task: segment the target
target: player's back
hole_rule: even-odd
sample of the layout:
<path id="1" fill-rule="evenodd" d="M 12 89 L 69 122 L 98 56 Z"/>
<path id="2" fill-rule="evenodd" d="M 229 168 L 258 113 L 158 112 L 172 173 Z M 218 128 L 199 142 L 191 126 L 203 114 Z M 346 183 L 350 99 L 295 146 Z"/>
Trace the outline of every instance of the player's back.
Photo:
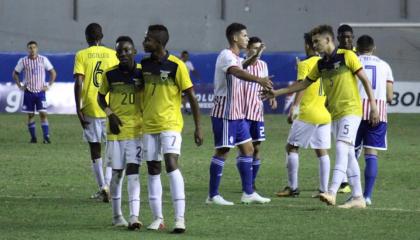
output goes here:
<path id="1" fill-rule="evenodd" d="M 102 75 L 104 71 L 113 66 L 117 65 L 119 62 L 116 55 L 115 51 L 111 49 L 104 46 L 91 46 L 82 50 L 81 50 L 76 53 L 74 70 L 74 74 L 79 74 L 84 76 L 83 86 L 82 91 L 82 109 L 83 113 L 89 116 L 94 117 L 106 117 L 105 113 L 102 110 L 97 103 L 97 97 L 98 89 L 102 82 Z"/>

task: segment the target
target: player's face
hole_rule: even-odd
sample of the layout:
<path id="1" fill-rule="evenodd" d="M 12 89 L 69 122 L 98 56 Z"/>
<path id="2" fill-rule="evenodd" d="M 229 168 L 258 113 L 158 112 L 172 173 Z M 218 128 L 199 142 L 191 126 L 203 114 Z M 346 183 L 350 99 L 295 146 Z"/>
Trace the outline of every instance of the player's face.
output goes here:
<path id="1" fill-rule="evenodd" d="M 314 50 L 319 53 L 323 53 L 326 51 L 329 41 L 329 36 L 325 34 L 316 34 L 312 36 L 312 39 Z"/>
<path id="2" fill-rule="evenodd" d="M 247 48 L 247 55 L 250 56 L 254 55 L 257 51 L 257 50 L 261 45 L 261 43 L 257 42 L 258 43 L 254 43 L 249 46 L 249 48 Z"/>
<path id="3" fill-rule="evenodd" d="M 36 44 L 31 44 L 27 46 L 27 48 L 29 56 L 33 56 L 32 57 L 37 55 L 38 53 L 38 48 Z"/>
<path id="4" fill-rule="evenodd" d="M 240 49 L 246 49 L 248 44 L 249 39 L 248 36 L 246 29 L 245 29 L 243 30 L 242 30 L 234 36 L 234 40 L 237 44 Z"/>
<path id="5" fill-rule="evenodd" d="M 157 39 L 158 39 L 157 36 L 154 36 L 153 32 L 151 33 L 148 32 L 143 42 L 143 47 L 145 52 L 149 52 L 150 53 L 158 50 L 159 49 L 160 43 Z"/>
<path id="6" fill-rule="evenodd" d="M 185 54 L 185 53 L 181 55 L 181 59 L 185 62 L 189 60 L 189 54 Z"/>
<path id="7" fill-rule="evenodd" d="M 341 33 L 337 38 L 339 42 L 340 47 L 343 48 L 350 50 L 352 50 L 353 46 L 353 41 L 354 37 L 353 33 L 349 31 L 344 31 L 346 32 Z"/>
<path id="8" fill-rule="evenodd" d="M 134 58 L 136 53 L 136 51 L 134 47 L 131 43 L 126 41 L 122 41 L 122 42 L 117 43 L 116 48 L 116 55 L 120 62 L 120 65 L 126 66 L 131 64 L 134 62 Z"/>

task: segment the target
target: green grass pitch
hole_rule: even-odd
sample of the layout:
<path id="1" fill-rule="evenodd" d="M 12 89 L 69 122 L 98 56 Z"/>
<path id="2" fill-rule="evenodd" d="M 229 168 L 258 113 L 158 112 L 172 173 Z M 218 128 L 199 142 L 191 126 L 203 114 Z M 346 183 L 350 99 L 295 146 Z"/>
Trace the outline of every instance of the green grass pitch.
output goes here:
<path id="1" fill-rule="evenodd" d="M 286 123 L 285 116 L 273 115 L 266 116 L 266 133 L 268 140 L 262 144 L 262 165 L 257 182 L 257 188 L 261 194 L 272 198 L 272 203 L 264 205 L 240 205 L 240 179 L 235 166 L 236 150 L 232 151 L 226 164 L 220 190 L 226 199 L 234 201 L 237 205 L 230 207 L 208 206 L 203 203 L 207 195 L 209 161 L 213 153 L 213 141 L 209 117 L 203 114 L 204 145 L 198 148 L 192 143 L 193 124 L 191 116 L 186 115 L 180 164 L 185 179 L 187 202 L 186 216 L 187 232 L 183 235 L 168 234 L 173 225 L 173 214 L 166 174 L 162 174 L 164 189 L 164 213 L 168 232 L 151 232 L 143 229 L 139 232 L 131 232 L 124 229 L 116 229 L 111 226 L 111 205 L 88 199 L 96 189 L 90 166 L 88 147 L 82 140 L 79 122 L 75 116 L 57 115 L 50 116 L 52 145 L 30 144 L 25 122 L 27 117 L 22 114 L 0 114 L 0 239 L 101 239 L 277 239 L 420 239 L 420 149 L 419 144 L 420 127 L 418 114 L 389 114 L 388 151 L 379 153 L 379 173 L 373 198 L 373 205 L 363 210 L 343 210 L 327 206 L 310 196 L 318 187 L 318 163 L 313 150 L 301 150 L 299 176 L 301 195 L 297 198 L 276 198 L 273 193 L 286 185 L 285 155 L 284 147 L 290 125 Z M 147 199 L 146 168 L 141 166 L 141 219 L 146 226 L 152 221 Z M 123 185 L 123 210 L 126 216 L 128 212 L 126 185 Z M 348 196 L 339 195 L 337 202 L 342 204 Z M 37 129 L 38 139 L 42 138 L 39 123 Z M 334 153 L 332 149 L 330 153 L 333 167 Z M 359 160 L 362 170 L 364 166 L 364 160 Z"/>

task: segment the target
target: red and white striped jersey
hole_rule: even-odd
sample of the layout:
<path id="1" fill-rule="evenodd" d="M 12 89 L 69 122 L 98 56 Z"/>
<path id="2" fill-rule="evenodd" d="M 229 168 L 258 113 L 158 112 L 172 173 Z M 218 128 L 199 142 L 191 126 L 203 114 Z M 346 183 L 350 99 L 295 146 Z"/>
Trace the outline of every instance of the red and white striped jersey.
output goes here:
<path id="1" fill-rule="evenodd" d="M 214 80 L 214 99 L 213 101 L 214 105 L 210 115 L 213 117 L 233 120 L 244 119 L 244 101 L 243 81 L 228 73 L 227 72 L 230 67 L 238 67 L 242 69 L 242 59 L 230 50 L 229 49 L 225 49 L 220 52 L 217 58 L 216 62 Z"/>
<path id="2" fill-rule="evenodd" d="M 41 92 L 46 83 L 45 82 L 46 77 L 45 75 L 45 71 L 49 71 L 53 69 L 53 67 L 49 60 L 44 56 L 38 55 L 33 59 L 29 58 L 28 56 L 20 58 L 14 70 L 18 73 L 24 72 L 24 83 L 26 87 L 29 91 L 34 93 Z"/>
<path id="3" fill-rule="evenodd" d="M 371 83 L 372 87 L 379 113 L 380 121 L 383 122 L 387 122 L 387 95 L 386 93 L 387 83 L 391 82 L 392 84 L 394 81 L 392 71 L 390 67 L 386 62 L 375 56 L 371 55 L 360 55 L 359 58 L 369 79 Z M 365 91 L 361 82 L 359 80 L 359 90 L 362 101 L 363 111 L 363 116 L 362 120 L 369 120 L 370 106 L 367 95 Z"/>
<path id="4" fill-rule="evenodd" d="M 255 82 L 249 82 L 243 81 L 244 88 L 245 112 L 245 118 L 249 120 L 256 121 L 264 121 L 263 113 L 264 107 L 263 102 L 259 96 L 259 91 L 262 90 L 262 86 Z M 257 60 L 254 64 L 248 66 L 246 71 L 255 76 L 262 77 L 268 77 L 268 68 L 265 62 L 261 60 Z"/>

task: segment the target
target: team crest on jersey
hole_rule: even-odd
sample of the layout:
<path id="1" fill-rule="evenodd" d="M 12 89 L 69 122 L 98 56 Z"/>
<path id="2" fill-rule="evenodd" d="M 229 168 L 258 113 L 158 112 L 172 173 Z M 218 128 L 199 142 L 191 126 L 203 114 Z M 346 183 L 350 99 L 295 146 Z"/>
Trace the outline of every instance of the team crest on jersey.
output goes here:
<path id="1" fill-rule="evenodd" d="M 168 71 L 160 70 L 160 77 L 162 81 L 164 81 L 168 80 L 168 78 L 170 71 Z"/>
<path id="2" fill-rule="evenodd" d="M 339 69 L 340 65 L 341 62 L 339 61 L 337 62 L 335 62 L 334 65 L 334 69 L 337 70 Z"/>

